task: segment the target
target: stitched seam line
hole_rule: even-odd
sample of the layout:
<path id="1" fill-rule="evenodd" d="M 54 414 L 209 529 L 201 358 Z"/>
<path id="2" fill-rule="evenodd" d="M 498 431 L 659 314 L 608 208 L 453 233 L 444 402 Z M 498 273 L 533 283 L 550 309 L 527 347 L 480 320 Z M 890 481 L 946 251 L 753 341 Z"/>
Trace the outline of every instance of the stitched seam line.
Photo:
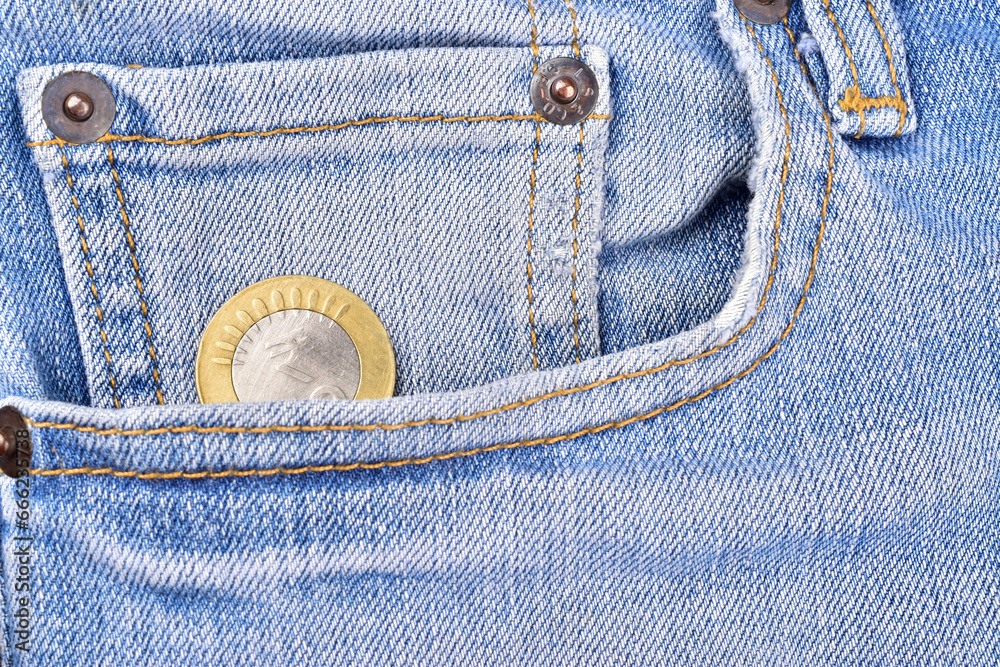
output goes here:
<path id="1" fill-rule="evenodd" d="M 577 22 L 577 14 L 571 0 L 564 0 L 565 5 L 570 15 L 572 23 L 572 30 L 573 34 L 572 41 L 572 46 L 574 54 L 577 59 L 580 59 L 581 55 L 581 51 L 579 45 L 579 32 Z"/>
<path id="2" fill-rule="evenodd" d="M 902 132 L 907 114 L 908 109 L 898 84 L 896 70 L 892 54 L 892 50 L 881 22 L 878 17 L 871 0 L 867 0 L 867 7 L 870 14 L 882 39 L 883 46 L 887 59 L 889 67 L 891 80 L 895 91 L 895 99 L 899 101 L 900 106 L 896 106 L 900 114 L 899 124 L 894 136 L 898 137 Z"/>
<path id="3" fill-rule="evenodd" d="M 532 158 L 529 181 L 530 185 L 528 213 L 527 246 L 527 266 L 526 270 L 527 280 L 528 313 L 532 362 L 533 368 L 537 370 L 539 366 L 537 348 L 537 339 L 534 309 L 533 276 L 532 256 L 534 223 L 534 214 L 536 191 L 536 169 L 538 161 L 541 125 L 536 122 Z"/>
<path id="4" fill-rule="evenodd" d="M 858 73 L 853 58 L 853 54 L 847 42 L 843 31 L 837 20 L 830 4 L 830 0 L 823 0 L 826 10 L 827 15 L 834 27 L 839 37 L 844 52 L 848 61 L 853 82 L 853 86 L 847 88 L 844 93 L 844 98 L 862 98 L 861 94 Z M 864 107 L 857 108 L 845 109 L 858 112 L 860 122 L 859 129 L 855 137 L 857 138 L 861 136 L 865 127 L 865 118 Z"/>
<path id="5" fill-rule="evenodd" d="M 835 158 L 835 146 L 832 126 L 832 122 L 814 82 L 812 77 L 809 73 L 806 63 L 799 50 L 787 17 L 783 20 L 783 24 L 801 70 L 813 93 L 817 103 L 817 107 L 820 111 L 823 117 L 827 134 L 827 139 L 830 149 L 828 163 L 827 179 L 823 203 L 821 209 L 821 222 L 820 239 L 825 228 L 829 201 L 832 190 Z M 816 260 L 816 254 L 814 250 L 813 267 Z"/>
<path id="6" fill-rule="evenodd" d="M 145 429 L 100 428 L 66 422 L 36 421 L 26 417 L 26 421 L 35 428 L 75 431 L 103 436 L 140 436 L 193 433 L 202 434 L 237 434 L 300 433 L 385 430 L 389 431 L 433 425 L 451 425 L 480 419 L 531 406 L 544 401 L 588 391 L 618 382 L 653 375 L 675 367 L 680 367 L 712 356 L 734 343 L 755 325 L 767 302 L 769 293 L 774 281 L 780 246 L 780 229 L 791 150 L 790 137 L 790 124 L 785 120 L 786 139 L 778 200 L 776 206 L 772 255 L 768 276 L 755 312 L 748 322 L 727 340 L 709 349 L 685 358 L 672 360 L 654 367 L 619 374 L 573 387 L 556 390 L 474 413 L 443 418 L 428 418 L 395 423 L 296 425 L 276 425 L 261 427 L 231 426 L 218 426 L 204 427 L 195 425 L 167 426 Z M 536 124 L 536 140 L 540 130 Z"/>
<path id="7" fill-rule="evenodd" d="M 783 26 L 791 44 L 799 65 L 801 71 L 812 89 L 820 110 L 827 122 L 829 128 L 829 121 L 826 109 L 824 105 L 803 57 L 802 57 L 787 17 L 782 20 Z M 832 135 L 829 140 L 832 142 Z"/>
<path id="8" fill-rule="evenodd" d="M 579 317 L 577 288 L 578 270 L 577 264 L 579 247 L 578 240 L 578 232 L 580 204 L 584 134 L 583 129 L 584 122 L 582 119 L 579 124 L 579 138 L 577 146 L 574 199 L 574 210 L 572 218 L 572 251 L 571 288 L 570 292 L 573 322 L 574 357 L 577 364 L 581 363 L 581 351 L 579 329 Z M 564 0 L 564 4 L 570 15 L 572 24 L 572 47 L 576 58 L 581 59 L 579 44 L 579 32 L 577 22 L 577 15 L 571 0 Z"/>
<path id="9" fill-rule="evenodd" d="M 577 291 L 578 223 L 581 201 L 582 166 L 584 134 L 583 127 L 585 122 L 581 121 L 579 125 L 579 139 L 577 149 L 577 161 L 575 179 L 575 196 L 574 211 L 572 219 L 572 230 L 573 234 L 572 245 L 571 299 L 572 305 L 574 346 L 576 363 L 581 363 L 581 348 L 579 330 L 578 297 Z"/>
<path id="10" fill-rule="evenodd" d="M 536 175 L 540 146 L 541 123 L 536 119 L 529 182 L 528 223 L 526 245 L 526 276 L 529 328 L 532 364 L 533 369 L 537 370 L 539 366 L 537 346 L 537 338 L 534 308 L 533 277 L 532 255 L 534 228 L 534 217 L 536 190 Z M 532 74 L 536 73 L 539 62 L 539 53 L 537 45 L 537 34 L 536 17 L 532 0 L 528 0 L 528 6 L 531 28 Z"/>
<path id="11" fill-rule="evenodd" d="M 162 405 L 165 404 L 161 383 L 157 356 L 151 322 L 139 265 L 137 257 L 136 246 L 132 232 L 130 220 L 127 213 L 120 176 L 115 166 L 112 148 L 109 144 L 107 157 L 113 178 L 126 238 L 130 253 L 130 258 L 141 312 L 144 319 L 144 329 L 147 341 L 155 392 L 158 403 Z"/>
<path id="12" fill-rule="evenodd" d="M 786 123 L 786 139 L 780 189 L 776 209 L 772 255 L 768 278 L 763 289 L 754 316 L 730 338 L 710 349 L 686 358 L 672 360 L 658 366 L 617 375 L 569 388 L 556 390 L 487 410 L 445 418 L 429 418 L 396 423 L 296 425 L 275 425 L 263 427 L 227 426 L 202 427 L 197 425 L 167 426 L 145 429 L 98 428 L 66 422 L 36 421 L 25 416 L 25 421 L 35 428 L 74 431 L 102 436 L 120 436 L 124 437 L 190 433 L 205 434 L 239 434 L 300 433 L 383 430 L 391 431 L 430 425 L 452 425 L 488 417 L 533 405 L 551 399 L 568 396 L 627 380 L 639 378 L 663 372 L 670 368 L 683 366 L 714 355 L 734 343 L 755 325 L 768 299 L 769 292 L 774 282 L 780 245 L 780 228 L 790 156 L 790 125 Z"/>
<path id="13" fill-rule="evenodd" d="M 479 122 L 524 121 L 549 122 L 536 113 L 530 114 L 486 115 L 476 116 L 445 116 L 441 115 L 423 116 L 384 116 L 345 121 L 335 124 L 328 124 L 287 128 L 282 127 L 266 130 L 233 131 L 194 138 L 168 139 L 163 137 L 151 137 L 143 135 L 127 135 L 107 134 L 92 143 L 137 142 L 170 145 L 198 145 L 209 142 L 232 138 L 244 138 L 251 137 L 264 138 L 273 136 L 332 131 L 353 127 L 394 122 L 430 123 L 434 122 L 447 123 L 463 122 L 474 123 Z M 28 142 L 24 145 L 29 147 L 64 146 L 78 146 L 58 138 L 48 140 Z M 602 120 L 610 120 L 610 114 L 592 114 L 588 118 Z"/>
<path id="14" fill-rule="evenodd" d="M 798 303 L 788 323 L 773 345 L 746 368 L 727 380 L 715 385 L 696 395 L 619 421 L 613 421 L 561 435 L 492 445 L 469 450 L 401 460 L 369 463 L 362 462 L 291 468 L 189 472 L 178 471 L 166 473 L 142 473 L 135 471 L 119 471 L 108 468 L 80 468 L 56 470 L 31 469 L 30 474 L 44 476 L 103 475 L 157 480 L 265 476 L 390 468 L 461 458 L 494 451 L 559 443 L 644 421 L 702 399 L 715 392 L 723 389 L 751 373 L 770 357 L 787 338 L 803 309 L 814 278 L 818 256 L 826 228 L 826 220 L 834 173 L 834 142 L 829 116 L 824 113 L 830 152 L 826 187 L 821 212 L 820 228 L 813 248 L 808 276 Z M 790 128 L 777 75 L 769 57 L 764 55 L 770 69 L 788 133 Z M 744 22 L 762 54 L 763 47 L 752 27 Z M 790 136 L 788 136 L 786 146 L 790 146 Z"/>
<path id="15" fill-rule="evenodd" d="M 115 408 L 121 408 L 120 401 L 117 394 L 117 383 L 114 376 L 112 359 L 108 343 L 108 337 L 104 327 L 105 317 L 102 307 L 96 282 L 96 277 L 90 257 L 90 250 L 83 221 L 79 202 L 76 194 L 68 160 L 65 150 L 61 150 L 60 154 L 69 191 L 76 216 L 85 269 L 88 276 L 89 289 L 94 301 L 102 349 L 106 362 L 113 401 Z"/>
<path id="16" fill-rule="evenodd" d="M 530 39 L 530 47 L 532 54 L 533 61 L 532 66 L 532 75 L 537 71 L 540 55 L 537 43 L 537 18 L 532 0 L 527 0 L 527 4 L 529 13 L 530 27 L 531 36 Z"/>

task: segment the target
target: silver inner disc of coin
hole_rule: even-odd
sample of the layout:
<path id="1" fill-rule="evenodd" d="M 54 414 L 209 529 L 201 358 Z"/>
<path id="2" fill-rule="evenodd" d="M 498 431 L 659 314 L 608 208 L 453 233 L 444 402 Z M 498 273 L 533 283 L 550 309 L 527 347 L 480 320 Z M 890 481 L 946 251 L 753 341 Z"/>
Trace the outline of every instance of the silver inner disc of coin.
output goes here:
<path id="1" fill-rule="evenodd" d="M 359 389 L 361 365 L 357 349 L 349 335 L 331 318 L 311 310 L 291 309 L 271 314 L 258 321 L 244 333 L 236 349 L 232 364 L 232 380 L 237 397 L 242 403 L 291 399 L 353 399 Z"/>

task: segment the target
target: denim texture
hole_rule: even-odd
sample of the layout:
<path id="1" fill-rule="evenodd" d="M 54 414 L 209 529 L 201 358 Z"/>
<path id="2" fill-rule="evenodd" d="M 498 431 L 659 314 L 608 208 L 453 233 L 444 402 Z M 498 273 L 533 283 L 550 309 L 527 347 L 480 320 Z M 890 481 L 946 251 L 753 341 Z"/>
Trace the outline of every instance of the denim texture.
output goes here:
<path id="1" fill-rule="evenodd" d="M 787 24 L 753 26 L 728 1 L 667 4 L 334 5 L 324 0 L 288 8 L 229 5 L 11 6 L 4 47 L 2 272 L 3 389 L 33 426 L 32 524 L 18 529 L 13 482 L 1 480 L 7 664 L 995 664 L 1000 653 L 998 514 L 997 283 L 1000 99 L 993 83 L 1000 12 L 995 7 L 879 2 L 873 6 L 898 59 L 895 80 L 913 96 L 909 124 L 897 137 L 881 111 L 856 120 L 835 111 L 846 80 L 815 20 L 817 4 L 795 2 Z M 395 399 L 194 406 L 183 351 L 214 307 L 204 301 L 297 263 L 331 273 L 341 268 L 321 249 L 299 255 L 282 246 L 282 224 L 321 225 L 322 236 L 367 251 L 362 267 L 375 267 L 401 232 L 364 239 L 325 218 L 366 210 L 332 174 L 350 174 L 389 211 L 405 213 L 416 268 L 404 286 L 349 266 L 412 358 Z M 360 119 L 353 113 L 479 114 L 478 97 L 450 84 L 448 62 L 478 62 L 494 73 L 482 114 L 530 114 L 526 84 L 535 60 L 577 50 L 606 77 L 605 120 L 586 120 L 584 160 L 603 183 L 581 192 L 582 276 L 589 281 L 588 351 L 578 364 L 568 348 L 566 245 L 573 223 L 563 192 L 576 190 L 578 128 L 542 127 L 536 161 L 534 121 L 353 125 L 323 134 L 230 137 L 174 146 L 115 140 L 86 147 L 50 147 L 29 102 L 52 72 L 87 66 L 124 91 L 125 111 L 111 133 L 186 139 L 266 129 L 248 122 L 240 86 L 267 86 L 254 68 L 290 74 L 275 90 L 295 93 L 263 120 L 320 126 Z M 60 149 L 78 177 L 81 207 L 107 256 L 104 292 L 123 317 L 121 409 L 113 408 L 82 275 Z M 884 94 L 884 41 L 864 3 L 835 5 L 867 95 Z M 528 290 L 490 291 L 491 309 L 470 303 L 477 286 L 526 282 L 532 166 L 536 184 L 552 201 L 539 206 L 539 261 L 540 364 L 533 369 Z M 473 348 L 421 349 L 405 289 L 446 300 L 452 286 L 456 321 L 432 322 Z M 119 179 L 130 217 L 162 363 L 165 405 L 158 405 L 116 185 Z M 32 651 L 14 649 L 15 536 L 33 537 Z M 365 90 L 385 90 L 350 65 L 358 62 L 394 63 L 428 84 L 419 97 L 363 99 Z M 214 82 L 221 95 L 184 92 L 174 102 L 191 116 L 147 103 L 165 90 L 133 76 L 185 82 L 189 65 Z M 490 205 L 509 207 L 495 219 L 506 245 L 492 254 L 479 218 L 439 220 Z M 182 251 L 205 225 L 215 230 L 187 274 Z M 438 234 L 467 232 L 460 254 L 441 253 Z M 386 202 L 401 182 L 411 197 L 439 194 L 434 203 Z M 184 325 L 161 299 L 200 309 Z M 271 243 L 273 254 L 253 255 L 253 238 Z M 560 291 L 562 312 L 542 308 Z"/>
<path id="2" fill-rule="evenodd" d="M 888 0 L 803 0 L 803 7 L 813 36 L 821 48 L 829 82 L 827 101 L 837 131 L 857 137 L 894 137 L 913 132 L 918 121 L 910 89 L 905 42 L 895 14 Z"/>
<path id="3" fill-rule="evenodd" d="M 27 70 L 19 79 L 22 109 L 37 109 L 46 83 L 64 70 L 88 68 L 115 87 L 119 108 L 113 143 L 67 148 L 45 143 L 50 136 L 38 113 L 25 116 L 26 130 L 35 149 L 59 240 L 94 406 L 106 407 L 197 402 L 192 370 L 204 324 L 225 301 L 247 285 L 277 275 L 309 274 L 338 282 L 365 299 L 385 323 L 397 355 L 399 394 L 460 389 L 516 373 L 560 365 L 598 355 L 596 274 L 609 98 L 603 98 L 590 121 L 568 128 L 536 124 L 523 92 L 531 76 L 533 56 L 529 49 L 410 49 L 269 64 L 218 65 L 171 69 L 68 65 Z M 606 54 L 589 46 L 582 54 L 597 73 L 600 87 L 608 88 Z M 573 52 L 541 48 L 541 59 Z M 523 270 L 529 238 L 531 277 Z M 525 300 L 532 291 L 531 318 L 525 316 Z M 236 129 L 252 136 L 227 137 Z"/>

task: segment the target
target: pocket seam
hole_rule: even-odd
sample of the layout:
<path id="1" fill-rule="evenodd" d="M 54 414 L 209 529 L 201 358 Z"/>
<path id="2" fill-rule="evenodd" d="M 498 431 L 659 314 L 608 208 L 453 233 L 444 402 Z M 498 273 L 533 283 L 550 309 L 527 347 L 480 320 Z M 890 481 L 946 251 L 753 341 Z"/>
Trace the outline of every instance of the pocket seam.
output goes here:
<path id="1" fill-rule="evenodd" d="M 265 138 L 274 136 L 339 130 L 343 128 L 395 122 L 410 122 L 423 123 L 526 121 L 549 122 L 537 113 L 529 114 L 486 115 L 474 116 L 463 115 L 457 116 L 434 115 L 430 116 L 375 116 L 345 121 L 339 123 L 287 128 L 281 127 L 264 130 L 231 131 L 192 138 L 169 139 L 165 137 L 154 137 L 143 135 L 120 135 L 108 133 L 92 143 L 100 143 L 137 142 L 170 145 L 198 145 L 209 142 L 232 138 L 245 138 L 252 137 Z M 25 146 L 33 148 L 53 146 L 66 147 L 79 146 L 58 138 L 26 142 Z M 588 118 L 599 120 L 611 120 L 611 114 L 591 114 Z"/>
<path id="2" fill-rule="evenodd" d="M 468 450 L 395 461 L 286 468 L 190 472 L 142 473 L 135 471 L 118 471 L 108 468 L 82 468 L 53 470 L 33 469 L 30 474 L 45 476 L 89 474 L 154 479 L 241 477 L 384 468 L 458 458 L 499 450 L 566 441 L 643 421 L 702 399 L 714 392 L 725 388 L 756 370 L 764 360 L 772 356 L 787 338 L 804 308 L 815 274 L 819 252 L 825 233 L 829 201 L 832 191 L 835 161 L 835 146 L 829 114 L 823 112 L 829 147 L 826 187 L 820 211 L 820 225 L 813 249 L 808 273 L 798 302 L 788 322 L 773 344 L 748 366 L 728 379 L 712 386 L 698 394 L 623 420 L 613 421 L 572 432 L 549 437 L 498 444 Z M 575 393 L 630 377 L 654 373 L 713 354 L 733 342 L 753 325 L 767 300 L 767 293 L 773 283 L 780 239 L 780 222 L 791 149 L 791 127 L 776 71 L 753 28 L 745 23 L 747 31 L 753 37 L 771 72 L 779 106 L 785 121 L 785 147 L 778 204 L 775 217 L 775 243 L 770 273 L 755 314 L 729 341 L 685 360 L 673 360 L 659 367 L 617 376 L 585 385 L 528 399 L 518 404 L 532 404 L 544 398 Z M 122 429 L 100 429 L 69 423 L 27 421 L 35 428 L 71 429 L 102 435 L 154 434 L 177 432 L 256 432 L 291 431 L 399 429 L 409 425 L 466 421 L 475 417 L 461 415 L 451 420 L 422 420 L 418 422 L 392 425 L 343 425 L 251 427 L 198 427 L 194 425 L 156 429 L 139 429 L 130 432 Z M 790 34 L 789 39 L 802 68 L 801 57 Z M 495 414 L 505 408 L 498 408 L 481 414 Z"/>
<path id="3" fill-rule="evenodd" d="M 155 348 L 153 332 L 138 260 L 136 246 L 131 228 L 131 223 L 127 213 L 121 180 L 114 163 L 113 149 L 109 144 L 107 156 L 110 169 L 114 182 L 115 190 L 118 201 L 125 234 L 130 254 L 131 264 L 133 269 L 137 294 L 144 321 L 144 330 L 146 334 L 148 345 L 148 354 L 150 359 L 156 397 L 159 404 L 165 405 L 158 365 L 158 360 Z"/>
<path id="4" fill-rule="evenodd" d="M 69 163 L 65 149 L 61 147 L 60 155 L 67 184 L 74 212 L 77 218 L 77 223 L 85 271 L 89 278 L 90 290 L 94 300 L 94 305 L 98 323 L 99 334 L 102 342 L 101 346 L 105 357 L 113 402 L 116 408 L 120 408 L 121 404 L 117 393 L 117 382 L 114 375 L 113 362 L 108 343 L 108 336 L 104 327 L 105 319 L 97 286 L 95 272 L 90 260 L 89 246 L 86 237 L 86 233 L 79 202 L 76 196 Z"/>

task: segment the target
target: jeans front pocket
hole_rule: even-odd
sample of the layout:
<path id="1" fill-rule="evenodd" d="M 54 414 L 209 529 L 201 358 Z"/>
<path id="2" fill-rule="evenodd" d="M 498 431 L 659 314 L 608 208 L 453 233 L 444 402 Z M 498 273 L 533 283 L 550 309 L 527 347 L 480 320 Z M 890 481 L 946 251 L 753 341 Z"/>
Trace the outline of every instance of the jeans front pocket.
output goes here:
<path id="1" fill-rule="evenodd" d="M 238 75 L 253 71 L 258 92 L 281 79 L 278 65 L 198 67 L 187 79 L 213 82 L 194 102 L 170 83 L 171 72 L 92 67 L 106 77 L 166 77 L 131 89 L 162 103 L 134 103 L 122 93 L 122 126 L 110 140 L 83 147 L 60 146 L 27 121 L 62 246 L 98 408 L 14 398 L 34 436 L 32 533 L 38 546 L 38 642 L 50 662 L 80 662 L 111 645 L 113 657 L 151 664 L 271 662 L 369 664 L 458 662 L 493 664 L 658 662 L 707 626 L 735 647 L 767 652 L 766 635 L 785 621 L 789 586 L 800 596 L 844 585 L 796 566 L 820 515 L 844 509 L 844 523 L 861 515 L 825 493 L 828 471 L 813 462 L 835 455 L 810 441 L 796 451 L 754 422 L 804 414 L 787 387 L 801 380 L 790 331 L 820 309 L 806 306 L 828 220 L 849 210 L 851 191 L 834 176 L 853 167 L 833 154 L 837 139 L 815 101 L 784 25 L 750 27 L 729 7 L 720 7 L 720 23 L 748 78 L 749 105 L 719 80 L 737 80 L 731 60 L 706 61 L 700 45 L 654 42 L 642 63 L 673 56 L 687 67 L 619 67 L 615 121 L 598 116 L 575 128 L 538 124 L 524 98 L 492 100 L 455 73 L 466 51 L 432 52 L 451 65 L 433 70 L 433 57 L 405 65 L 408 78 L 381 82 L 393 95 L 374 101 L 345 85 L 328 98 L 307 83 L 337 84 L 321 63 L 322 76 L 302 79 L 285 102 L 261 104 Z M 422 376 L 413 361 L 396 399 L 194 405 L 189 373 L 198 332 L 219 303 L 248 282 L 293 271 L 339 280 L 368 300 L 385 321 L 404 363 L 408 346 L 428 345 Z M 675 326 L 647 318 L 644 310 L 669 307 L 642 283 L 686 276 L 672 263 L 656 275 L 636 270 L 664 247 L 649 238 L 688 222 L 747 154 L 730 154 L 750 128 L 751 105 L 758 150 L 740 262 L 724 304 L 707 320 Z M 586 323 L 589 241 L 600 218 L 603 127 L 620 119 L 616 189 L 617 225 L 604 233 L 625 278 L 610 295 L 610 312 L 638 302 L 634 322 L 658 324 L 594 359 L 594 323 Z M 109 383 L 100 325 L 127 319 L 136 372 Z M 524 94 L 533 64 L 530 50 L 512 50 L 506 66 L 486 49 L 482 63 Z M 144 321 L 148 310 L 167 405 L 158 406 Z M 22 78 L 24 109 L 54 68 Z M 687 265 L 710 275 L 718 265 L 708 253 Z M 431 89 L 408 86 L 424 70 L 434 72 Z M 286 116 L 233 120 L 264 108 Z M 453 337 L 419 336 L 414 321 Z M 573 325 L 580 326 L 581 363 L 577 363 Z M 356 56 L 403 60 L 419 53 Z M 668 96 L 647 95 L 651 77 Z M 187 114 L 173 114 L 170 99 L 182 100 Z M 303 102 L 314 95 L 328 103 L 321 110 Z M 599 51 L 581 51 L 598 71 Z M 580 319 L 572 318 L 575 279 Z"/>

